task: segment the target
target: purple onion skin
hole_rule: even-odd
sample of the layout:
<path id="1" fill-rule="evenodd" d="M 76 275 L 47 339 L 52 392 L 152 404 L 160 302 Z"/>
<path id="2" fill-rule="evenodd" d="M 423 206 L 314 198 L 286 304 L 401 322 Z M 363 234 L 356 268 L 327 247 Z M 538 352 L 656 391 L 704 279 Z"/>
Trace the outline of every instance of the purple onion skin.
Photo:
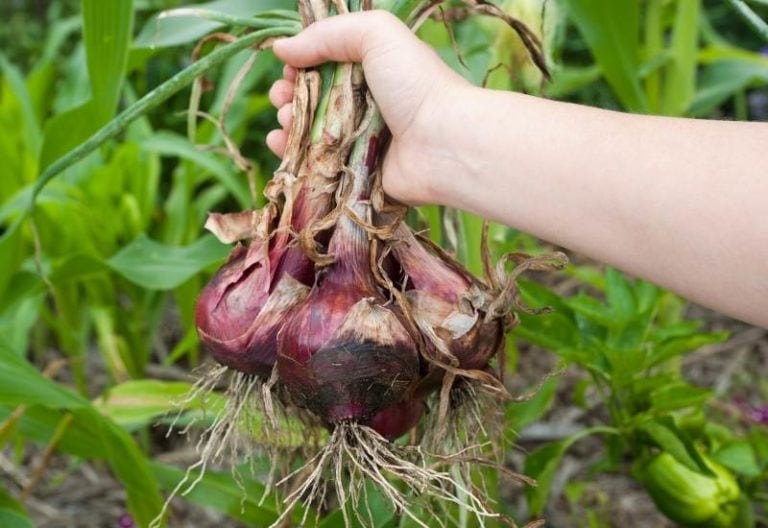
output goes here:
<path id="1" fill-rule="evenodd" d="M 352 421 L 367 425 L 376 414 L 402 400 L 415 387 L 419 372 L 418 353 L 410 336 L 391 307 L 385 307 L 386 302 L 362 275 L 362 269 L 336 263 L 314 289 L 305 303 L 293 313 L 278 337 L 278 371 L 280 379 L 297 404 L 310 410 L 330 426 L 343 421 Z"/>
<path id="2" fill-rule="evenodd" d="M 504 333 L 504 325 L 502 320 L 498 319 L 487 323 L 479 323 L 471 332 L 454 342 L 451 348 L 458 359 L 460 368 L 468 370 L 485 370 L 489 365 L 490 360 L 495 356 L 503 343 Z"/>
<path id="3" fill-rule="evenodd" d="M 205 349 L 219 363 L 240 372 L 252 374 L 265 379 L 270 376 L 277 357 L 277 333 L 290 308 L 305 298 L 306 293 L 301 291 L 301 284 L 290 281 L 285 277 L 302 274 L 285 268 L 281 277 L 273 277 L 270 262 L 281 250 L 273 249 L 268 257 L 249 258 L 249 252 L 267 252 L 263 249 L 253 246 L 262 242 L 252 242 L 252 248 L 236 247 L 226 263 L 203 290 L 197 301 L 195 312 L 195 321 L 199 336 Z M 297 271 L 301 272 L 307 261 L 299 263 Z"/>
<path id="4" fill-rule="evenodd" d="M 288 241 L 284 238 L 279 238 L 287 246 L 281 251 L 276 251 L 274 257 L 270 257 L 274 271 L 274 276 L 278 279 L 287 273 L 300 282 L 308 286 L 313 286 L 315 279 L 315 265 L 307 256 L 296 240 L 288 245 Z M 295 198 L 294 208 L 291 223 L 294 230 L 300 231 L 310 224 L 317 218 L 327 213 L 330 203 L 329 198 L 324 195 L 312 199 L 308 195 L 311 191 L 305 186 L 309 185 L 305 182 Z M 326 244 L 328 240 L 328 233 L 320 233 L 316 240 L 322 245 Z"/>
<path id="5" fill-rule="evenodd" d="M 270 362 L 274 363 L 275 347 L 261 347 L 251 342 L 251 326 L 253 321 L 260 312 L 268 298 L 270 281 L 268 270 L 260 263 L 248 267 L 245 261 L 248 250 L 242 246 L 237 246 L 226 263 L 203 290 L 198 299 L 195 312 L 195 322 L 204 348 L 220 363 L 236 370 L 250 374 L 264 375 L 268 376 L 271 369 Z"/>
<path id="6" fill-rule="evenodd" d="M 289 277 L 306 286 L 312 286 L 315 279 L 315 266 L 297 242 L 293 241 L 287 229 L 282 229 L 270 240 L 268 248 L 263 240 L 253 239 L 248 249 L 239 245 L 234 249 L 229 259 L 202 292 L 196 306 L 195 317 L 198 333 L 205 349 L 219 363 L 238 371 L 266 379 L 270 376 L 277 358 L 277 335 L 283 323 L 288 317 L 287 313 L 262 313 L 269 302 L 278 304 L 287 309 L 293 304 L 289 298 L 275 299 L 276 291 L 281 285 L 285 287 L 284 278 Z M 296 196 L 291 217 L 293 229 L 299 231 L 316 218 L 327 212 L 330 200 L 324 196 L 314 200 L 310 199 L 308 186 L 304 181 Z M 287 287 L 296 291 L 295 284 Z"/>
<path id="7" fill-rule="evenodd" d="M 495 320 L 485 323 L 480 315 L 476 323 L 467 333 L 456 339 L 440 328 L 441 324 L 459 307 L 462 297 L 471 289 L 470 274 L 449 264 L 429 250 L 414 236 L 401 229 L 403 239 L 399 245 L 395 247 L 395 254 L 409 280 L 410 289 L 407 295 L 411 301 L 416 315 L 433 328 L 438 329 L 438 334 L 445 342 L 449 350 L 456 358 L 461 369 L 470 370 L 485 369 L 501 345 L 504 335 L 504 323 L 500 320 Z"/>
<path id="8" fill-rule="evenodd" d="M 369 426 L 383 436 L 389 440 L 394 440 L 404 435 L 416 426 L 423 415 L 426 407 L 423 399 L 408 399 L 400 402 L 377 413 L 370 421 Z"/>

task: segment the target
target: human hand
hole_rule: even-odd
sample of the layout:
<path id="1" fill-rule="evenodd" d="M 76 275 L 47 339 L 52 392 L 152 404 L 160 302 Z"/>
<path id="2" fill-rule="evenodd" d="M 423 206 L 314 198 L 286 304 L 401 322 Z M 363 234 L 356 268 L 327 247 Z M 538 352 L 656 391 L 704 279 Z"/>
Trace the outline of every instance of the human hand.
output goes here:
<path id="1" fill-rule="evenodd" d="M 271 131 L 267 137 L 267 146 L 279 156 L 283 155 L 292 118 L 292 99 L 297 68 L 307 67 L 330 61 L 362 63 L 368 86 L 392 134 L 392 140 L 383 164 L 383 184 L 385 192 L 396 199 L 409 204 L 426 203 L 436 201 L 441 174 L 455 174 L 450 165 L 453 151 L 446 140 L 446 126 L 451 112 L 461 99 L 460 92 L 470 84 L 450 69 L 429 46 L 420 41 L 409 28 L 392 15 L 382 10 L 331 17 L 313 24 L 297 36 L 274 42 L 274 53 L 286 63 L 284 78 L 275 82 L 270 91 L 270 100 L 278 109 L 278 120 L 283 129 Z"/>

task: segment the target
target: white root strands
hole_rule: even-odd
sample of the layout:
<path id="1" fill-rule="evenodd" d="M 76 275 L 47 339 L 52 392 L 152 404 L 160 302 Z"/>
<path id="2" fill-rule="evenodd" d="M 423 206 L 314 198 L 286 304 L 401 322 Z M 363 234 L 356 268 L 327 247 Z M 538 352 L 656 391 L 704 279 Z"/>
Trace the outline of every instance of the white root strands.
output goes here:
<path id="1" fill-rule="evenodd" d="M 350 422 L 342 422 L 336 426 L 326 446 L 302 467 L 283 479 L 278 486 L 298 478 L 298 482 L 284 500 L 285 506 L 284 512 L 270 528 L 278 528 L 299 504 L 321 506 L 327 495 L 327 487 L 331 481 L 346 525 L 350 525 L 350 509 L 360 526 L 374 526 L 373 519 L 368 509 L 366 483 L 372 483 L 400 515 L 404 515 L 423 528 L 430 528 L 414 511 L 414 505 L 434 514 L 434 505 L 454 504 L 474 515 L 482 527 L 487 519 L 499 519 L 501 514 L 493 512 L 463 475 L 439 470 L 430 461 L 430 456 L 416 446 L 399 446 L 388 441 L 371 428 Z M 447 525 L 440 515 L 432 515 L 432 521 L 443 527 Z M 301 520 L 302 526 L 307 522 L 308 506 Z M 449 457 L 442 457 L 438 465 L 444 465 Z M 399 489 L 396 482 L 404 487 L 405 491 Z"/>
<path id="2" fill-rule="evenodd" d="M 230 467 L 235 481 L 243 493 L 242 501 L 247 498 L 243 476 L 238 468 L 238 463 L 245 462 L 252 476 L 256 474 L 255 463 L 259 455 L 266 454 L 270 461 L 269 472 L 266 478 L 265 489 L 260 505 L 273 490 L 276 476 L 293 455 L 290 447 L 298 433 L 288 420 L 288 412 L 274 396 L 275 375 L 266 383 L 253 376 L 234 371 L 224 366 L 216 365 L 200 376 L 187 395 L 176 404 L 180 409 L 165 435 L 169 438 L 185 410 L 198 405 L 203 413 L 192 418 L 180 432 L 183 436 L 189 434 L 192 428 L 202 422 L 207 422 L 213 410 L 213 415 L 210 423 L 201 434 L 195 446 L 199 459 L 187 468 L 184 476 L 167 497 L 162 509 L 149 528 L 160 528 L 172 501 L 175 497 L 188 495 L 204 478 L 207 470 L 213 467 Z M 211 405 L 211 400 L 219 387 L 226 387 L 223 405 Z M 298 449 L 306 454 L 310 453 L 316 442 L 308 441 Z M 306 433 L 301 433 L 301 438 L 306 440 Z M 256 430 L 259 434 L 255 440 Z"/>

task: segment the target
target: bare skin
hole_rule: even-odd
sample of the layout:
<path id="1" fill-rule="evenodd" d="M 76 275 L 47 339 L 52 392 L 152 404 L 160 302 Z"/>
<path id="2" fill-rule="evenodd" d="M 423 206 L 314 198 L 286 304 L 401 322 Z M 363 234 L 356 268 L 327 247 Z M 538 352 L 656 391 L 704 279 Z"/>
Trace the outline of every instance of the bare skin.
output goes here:
<path id="1" fill-rule="evenodd" d="M 699 303 L 748 322 L 768 326 L 768 124 L 698 120 L 633 115 L 474 87 L 445 65 L 431 48 L 417 39 L 403 24 L 387 13 L 375 12 L 338 16 L 314 24 L 297 36 L 274 43 L 275 54 L 289 65 L 269 93 L 283 129 L 271 131 L 266 142 L 278 156 L 282 156 L 291 119 L 291 102 L 296 69 L 330 61 L 361 62 L 370 88 L 394 137 L 384 163 L 383 184 L 387 194 L 408 204 L 436 203 L 473 212 L 591 257 L 658 284 Z"/>

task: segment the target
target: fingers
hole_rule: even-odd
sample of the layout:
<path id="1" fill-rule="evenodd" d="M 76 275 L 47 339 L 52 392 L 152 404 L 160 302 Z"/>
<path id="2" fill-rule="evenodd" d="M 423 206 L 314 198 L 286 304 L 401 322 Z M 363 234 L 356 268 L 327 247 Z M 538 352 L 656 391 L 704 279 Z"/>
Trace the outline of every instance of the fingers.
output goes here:
<path id="1" fill-rule="evenodd" d="M 294 90 L 294 83 L 297 76 L 297 69 L 287 64 L 283 70 L 283 74 L 284 78 L 277 81 L 273 84 L 269 92 L 269 98 L 272 104 L 278 109 L 277 114 L 277 119 L 282 129 L 273 130 L 266 136 L 266 143 L 269 149 L 276 155 L 282 158 L 284 154 L 287 142 L 288 132 L 293 120 L 293 107 L 292 102 Z"/>
<path id="2" fill-rule="evenodd" d="M 290 65 L 286 64 L 283 69 L 283 78 L 288 81 L 293 82 L 295 81 L 298 74 L 298 70 Z"/>
<path id="3" fill-rule="evenodd" d="M 294 82 L 286 79 L 282 79 L 275 82 L 272 86 L 269 92 L 269 99 L 275 107 L 280 108 L 292 101 L 294 89 Z"/>
<path id="4" fill-rule="evenodd" d="M 288 134 L 285 130 L 273 130 L 266 136 L 266 143 L 269 149 L 276 155 L 281 158 L 283 157 L 286 147 Z"/>
<path id="5" fill-rule="evenodd" d="M 283 129 L 289 129 L 292 123 L 293 111 L 293 105 L 289 103 L 283 106 L 278 110 L 277 115 L 277 119 Z"/>
<path id="6" fill-rule="evenodd" d="M 367 51 L 381 43 L 380 39 L 410 31 L 391 14 L 381 11 L 373 11 L 332 17 L 317 22 L 309 26 L 297 36 L 276 41 L 273 46 L 274 51 L 281 60 L 295 67 L 307 67 L 329 61 L 344 62 L 362 62 Z"/>

